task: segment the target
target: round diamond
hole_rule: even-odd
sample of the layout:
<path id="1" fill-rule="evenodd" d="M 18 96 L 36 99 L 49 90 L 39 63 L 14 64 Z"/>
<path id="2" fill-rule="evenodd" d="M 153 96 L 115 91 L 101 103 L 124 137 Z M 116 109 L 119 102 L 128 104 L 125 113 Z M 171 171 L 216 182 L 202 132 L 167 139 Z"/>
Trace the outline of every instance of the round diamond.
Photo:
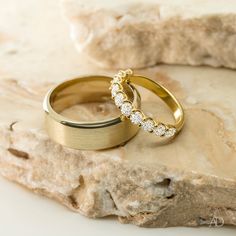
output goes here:
<path id="1" fill-rule="evenodd" d="M 113 97 L 115 97 L 116 93 L 120 90 L 120 88 L 119 84 L 113 84 L 111 88 L 111 92 Z"/>
<path id="2" fill-rule="evenodd" d="M 131 122 L 135 124 L 141 124 L 142 120 L 142 116 L 141 112 L 137 111 L 134 112 L 133 111 L 130 117 Z"/>
<path id="3" fill-rule="evenodd" d="M 120 107 L 123 103 L 124 99 L 125 98 L 123 93 L 119 92 L 120 93 L 117 93 L 114 100 L 116 105 L 116 106 Z"/>
<path id="4" fill-rule="evenodd" d="M 176 134 L 176 129 L 174 128 L 169 128 L 165 133 L 165 137 L 170 137 L 174 136 L 175 132 Z"/>
<path id="5" fill-rule="evenodd" d="M 153 131 L 154 131 L 154 132 L 157 136 L 161 136 L 165 134 L 166 129 L 165 125 L 161 124 L 160 124 L 156 127 L 155 127 Z"/>
<path id="6" fill-rule="evenodd" d="M 121 113 L 125 116 L 130 116 L 130 115 L 132 111 L 132 106 L 130 102 L 124 102 L 121 106 Z"/>
<path id="7" fill-rule="evenodd" d="M 153 120 L 152 119 L 148 119 L 142 122 L 142 127 L 144 131 L 146 131 L 151 132 L 153 130 L 154 126 L 155 125 Z"/>

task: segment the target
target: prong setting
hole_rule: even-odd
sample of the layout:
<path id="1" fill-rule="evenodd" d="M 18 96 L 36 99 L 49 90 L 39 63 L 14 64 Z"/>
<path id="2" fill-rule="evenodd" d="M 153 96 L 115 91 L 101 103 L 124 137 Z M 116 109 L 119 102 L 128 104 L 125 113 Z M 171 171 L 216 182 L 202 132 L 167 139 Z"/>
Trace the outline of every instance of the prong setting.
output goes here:
<path id="1" fill-rule="evenodd" d="M 149 133 L 153 132 L 153 127 L 154 129 L 155 124 L 154 120 L 151 118 L 147 118 L 143 120 L 141 124 L 142 127 L 144 131 L 151 132 Z"/>
<path id="2" fill-rule="evenodd" d="M 120 107 L 121 112 L 124 116 L 129 117 L 131 115 L 133 107 L 132 108 L 132 103 L 129 101 L 124 101 L 122 105 Z"/>
<path id="3" fill-rule="evenodd" d="M 139 125 L 145 131 L 150 133 L 154 133 L 156 136 L 161 137 L 165 137 L 170 138 L 176 135 L 177 131 L 177 129 L 172 125 L 166 125 L 150 117 L 145 115 L 142 111 L 136 109 L 128 99 L 126 94 L 124 93 L 123 84 L 124 83 L 128 83 L 129 81 L 129 77 L 133 75 L 133 71 L 130 69 L 126 69 L 128 70 L 121 70 L 114 76 L 112 81 L 111 82 L 111 88 L 110 86 L 112 97 L 117 107 L 120 109 L 123 116 L 129 118 L 131 122 L 135 125 Z"/>
<path id="4" fill-rule="evenodd" d="M 117 92 L 121 90 L 122 92 L 123 89 L 121 85 L 117 83 L 113 83 L 111 86 L 111 90 L 112 98 L 114 98 L 116 96 Z"/>
<path id="5" fill-rule="evenodd" d="M 130 119 L 133 124 L 137 125 L 141 125 L 141 124 L 143 120 L 143 115 L 141 111 L 137 110 L 133 110 L 130 116 Z"/>
<path id="6" fill-rule="evenodd" d="M 126 101 L 127 97 L 122 91 L 118 91 L 115 96 L 114 99 L 116 105 L 119 109 L 121 107 L 125 99 Z"/>

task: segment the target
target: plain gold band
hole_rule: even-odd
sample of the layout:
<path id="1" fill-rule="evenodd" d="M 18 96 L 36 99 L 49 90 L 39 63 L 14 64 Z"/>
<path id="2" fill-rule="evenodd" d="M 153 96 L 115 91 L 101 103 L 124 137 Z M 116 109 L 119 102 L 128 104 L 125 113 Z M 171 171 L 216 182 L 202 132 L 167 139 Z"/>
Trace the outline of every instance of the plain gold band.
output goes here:
<path id="1" fill-rule="evenodd" d="M 81 122 L 69 119 L 61 115 L 60 112 L 64 109 L 79 103 L 86 102 L 106 101 L 109 96 L 109 88 L 112 78 L 104 76 L 87 76 L 89 77 L 78 78 L 64 82 L 48 92 L 44 99 L 45 121 L 46 129 L 50 138 L 58 143 L 71 148 L 90 150 L 99 150 L 117 146 L 128 141 L 138 132 L 139 128 L 132 125 L 128 119 L 123 119 L 120 117 L 111 118 L 111 119 L 93 122 Z M 128 85 L 126 89 L 133 102 L 134 105 L 140 107 L 140 96 L 137 90 L 132 85 Z"/>
<path id="2" fill-rule="evenodd" d="M 164 101 L 166 104 L 171 110 L 175 119 L 175 124 L 172 125 L 177 129 L 178 133 L 182 128 L 184 124 L 184 111 L 182 106 L 180 103 L 171 92 L 161 85 L 154 81 L 146 77 L 138 75 L 131 75 L 129 78 L 129 82 L 143 87 L 147 89 L 152 92 Z"/>

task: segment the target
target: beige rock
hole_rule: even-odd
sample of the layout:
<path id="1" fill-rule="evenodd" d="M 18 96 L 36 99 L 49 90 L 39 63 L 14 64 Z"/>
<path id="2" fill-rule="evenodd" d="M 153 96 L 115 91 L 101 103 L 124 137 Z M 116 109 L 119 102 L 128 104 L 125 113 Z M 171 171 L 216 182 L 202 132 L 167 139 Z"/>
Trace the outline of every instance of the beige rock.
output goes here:
<path id="1" fill-rule="evenodd" d="M 75 211 L 89 217 L 102 217 L 115 214 L 121 222 L 130 223 L 146 227 L 162 227 L 182 225 L 193 226 L 218 223 L 236 225 L 236 135 L 235 72 L 229 70 L 204 68 L 172 67 L 165 66 L 138 72 L 156 79 L 170 89 L 182 102 L 185 108 L 187 116 L 185 128 L 173 142 L 166 144 L 162 143 L 156 136 L 140 131 L 138 135 L 124 146 L 104 151 L 84 151 L 65 148 L 49 140 L 43 127 L 43 120 L 42 101 L 44 94 L 51 85 L 38 82 L 22 82 L 11 80 L 0 80 L 0 105 L 4 111 L 7 107 L 7 113 L 1 112 L 0 117 L 0 173 L 7 178 L 17 182 L 36 192 L 55 199 Z M 158 99 L 142 89 L 144 104 L 143 109 L 163 119 L 170 119 L 169 113 Z M 71 110 L 86 111 L 87 117 L 100 116 L 106 115 L 116 108 L 109 106 L 104 109 L 94 109 L 97 105 L 92 106 L 80 105 Z M 70 114 L 68 109 L 65 114 Z"/>
<path id="2" fill-rule="evenodd" d="M 154 137 L 142 132 L 126 145 L 117 149 L 100 152 L 71 150 L 55 144 L 49 140 L 43 127 L 42 99 L 47 89 L 57 82 L 82 74 L 97 74 L 116 73 L 92 67 L 81 55 L 76 52 L 68 35 L 66 22 L 61 19 L 57 1 L 46 1 L 28 0 L 22 1 L 2 1 L 0 19 L 0 164 L 0 174 L 36 192 L 55 199 L 75 211 L 91 217 L 99 217 L 107 215 L 118 215 L 121 221 L 148 227 L 155 227 L 175 225 L 196 225 L 214 223 L 218 216 L 219 223 L 235 224 L 236 195 L 235 172 L 236 115 L 235 102 L 235 72 L 230 70 L 168 66 L 163 66 L 138 72 L 155 78 L 159 75 L 158 80 L 169 88 L 183 103 L 187 113 L 187 121 L 184 130 L 173 143 L 162 145 Z M 144 108 L 165 118 L 170 118 L 164 107 L 157 106 L 158 99 L 144 92 L 143 96 L 146 100 Z M 88 111 L 89 117 L 105 114 L 96 113 L 81 105 L 78 110 Z M 232 9 L 234 4 L 227 0 Z M 137 153 L 137 143 L 139 148 Z"/>
<path id="3" fill-rule="evenodd" d="M 224 0 L 214 1 L 208 0 L 199 2 L 194 0 L 181 0 L 173 1 L 169 0 L 135 1 L 130 0 L 123 2 L 118 0 L 109 2 L 107 1 L 66 0 L 62 0 L 63 11 L 69 21 L 70 26 L 71 36 L 78 50 L 86 54 L 97 64 L 102 67 L 119 68 L 125 68 L 129 67 L 140 68 L 155 65 L 160 63 L 175 64 L 202 65 L 208 65 L 216 67 L 224 66 L 230 68 L 236 68 L 236 2 L 232 0 L 225 2 Z"/>

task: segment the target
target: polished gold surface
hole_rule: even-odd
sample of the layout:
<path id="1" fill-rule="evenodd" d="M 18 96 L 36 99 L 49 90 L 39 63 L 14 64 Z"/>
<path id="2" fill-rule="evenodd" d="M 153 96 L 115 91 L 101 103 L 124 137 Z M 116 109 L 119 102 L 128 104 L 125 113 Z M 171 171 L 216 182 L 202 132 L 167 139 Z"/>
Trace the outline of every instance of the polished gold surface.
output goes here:
<path id="1" fill-rule="evenodd" d="M 174 124 L 173 124 L 177 130 L 178 131 L 180 131 L 184 124 L 184 111 L 181 104 L 180 103 L 170 91 L 169 91 L 164 87 L 152 80 L 143 76 L 135 75 L 129 77 L 130 83 L 133 83 L 141 86 L 153 92 L 154 93 L 166 103 L 173 113 L 176 123 Z"/>
<path id="2" fill-rule="evenodd" d="M 68 147 L 77 149 L 98 150 L 113 147 L 121 144 L 129 140 L 138 132 L 139 128 L 132 125 L 130 121 L 121 117 L 111 117 L 110 119 L 94 121 L 82 121 L 70 119 L 60 114 L 64 110 L 77 104 L 96 102 L 107 102 L 110 98 L 109 90 L 110 82 L 112 78 L 104 76 L 89 76 L 87 77 L 79 78 L 67 81 L 50 90 L 45 97 L 44 104 L 44 108 L 46 115 L 45 119 L 46 129 L 51 139 L 59 143 Z M 140 96 L 136 89 L 131 85 L 127 85 L 124 89 L 126 91 L 134 106 L 140 107 Z"/>
<path id="3" fill-rule="evenodd" d="M 171 92 L 161 85 L 154 81 L 146 77 L 139 75 L 135 75 L 132 70 L 128 69 L 124 71 L 119 71 L 114 77 L 111 83 L 111 88 L 118 85 L 120 89 L 116 94 L 112 94 L 113 99 L 116 101 L 116 96 L 123 96 L 123 100 L 122 104 L 116 104 L 121 110 L 122 114 L 131 119 L 131 121 L 137 125 L 142 126 L 144 130 L 149 132 L 154 133 L 158 136 L 163 137 L 174 137 L 182 128 L 184 124 L 184 112 L 183 108 L 180 103 Z M 156 95 L 169 107 L 173 115 L 175 120 L 175 124 L 167 124 L 162 121 L 153 118 L 144 114 L 140 109 L 136 107 L 131 103 L 123 89 L 127 84 L 135 84 L 143 87 L 154 93 Z M 124 115 L 124 104 L 130 105 L 130 110 Z M 137 119 L 138 114 L 141 117 L 138 123 Z M 136 115 L 136 120 L 134 119 Z"/>

